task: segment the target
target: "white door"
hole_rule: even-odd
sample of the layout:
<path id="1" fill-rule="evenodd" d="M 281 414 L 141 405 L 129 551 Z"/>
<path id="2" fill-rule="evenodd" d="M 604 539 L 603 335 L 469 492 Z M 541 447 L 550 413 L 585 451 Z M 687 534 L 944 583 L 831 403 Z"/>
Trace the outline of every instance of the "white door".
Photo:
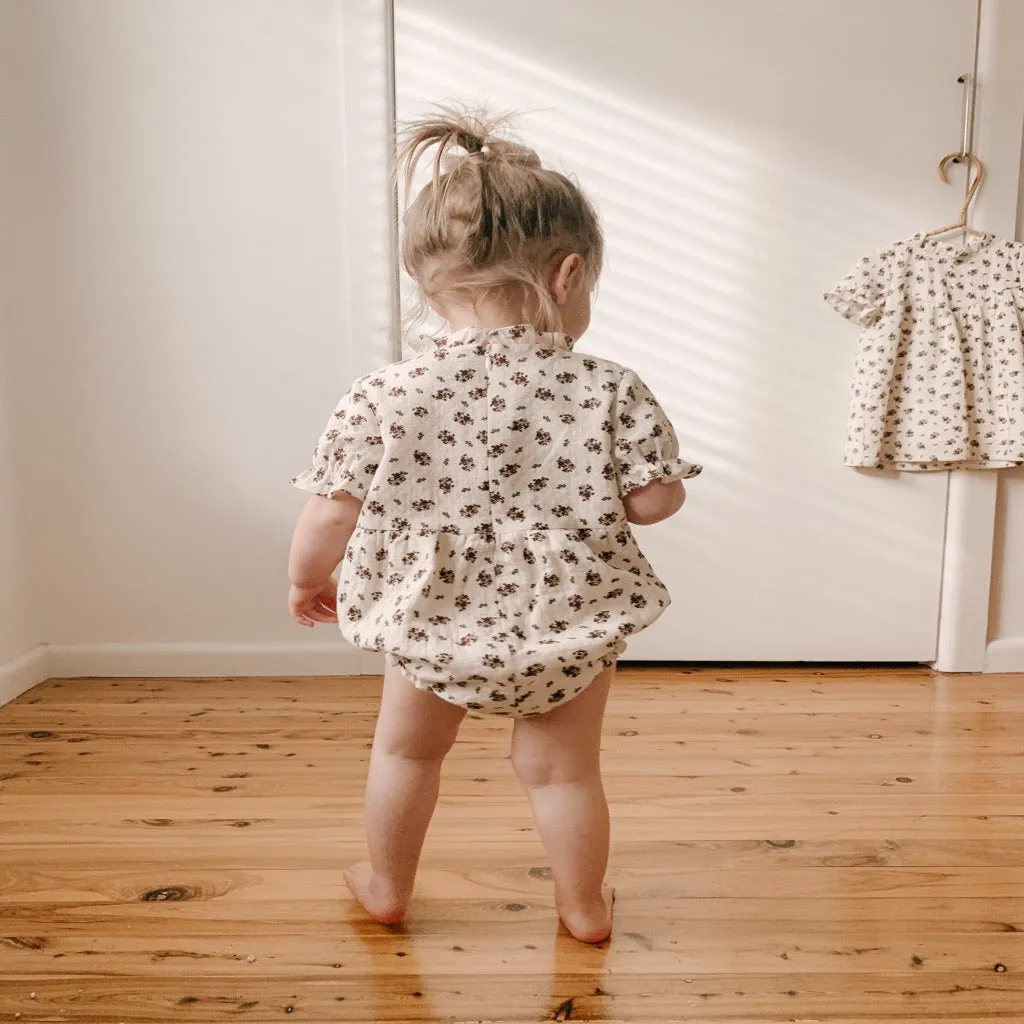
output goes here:
<path id="1" fill-rule="evenodd" d="M 468 0 L 396 0 L 397 97 L 400 119 L 418 114 L 432 101 L 453 99 L 521 112 L 521 133 L 545 158 L 578 176 L 602 210 L 609 251 L 592 327 L 580 348 L 632 365 L 651 385 L 676 423 L 685 456 L 705 464 L 683 515 L 640 534 L 640 542 L 674 594 L 672 609 L 630 647 L 629 658 L 677 660 L 931 660 L 935 652 L 948 475 L 869 475 L 841 466 L 848 384 L 857 332 L 824 306 L 820 295 L 871 249 L 955 218 L 961 192 L 936 181 L 936 162 L 959 143 L 962 94 L 956 77 L 973 66 L 976 0 L 859 0 L 858 4 L 799 0 L 519 0 L 514 4 Z"/>

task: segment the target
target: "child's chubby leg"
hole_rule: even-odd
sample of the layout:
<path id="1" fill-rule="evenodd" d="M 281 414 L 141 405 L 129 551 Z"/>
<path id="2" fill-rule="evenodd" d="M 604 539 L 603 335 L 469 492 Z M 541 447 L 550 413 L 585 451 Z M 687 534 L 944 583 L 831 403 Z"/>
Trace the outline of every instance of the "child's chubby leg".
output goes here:
<path id="1" fill-rule="evenodd" d="M 577 939 L 593 943 L 604 941 L 611 932 L 613 891 L 604 882 L 609 850 L 609 814 L 600 773 L 600 748 L 603 717 L 614 668 L 607 668 L 576 698 L 546 714 L 516 720 L 512 746 L 513 767 L 528 793 L 540 836 L 551 862 L 559 914 L 564 924 Z"/>
<path id="2" fill-rule="evenodd" d="M 366 826 L 371 862 L 356 865 L 346 873 L 346 882 L 355 897 L 375 920 L 388 925 L 402 922 L 411 896 L 424 839 L 437 802 L 442 762 L 454 743 L 466 711 L 430 693 L 416 689 L 397 665 L 387 661 L 380 712 L 376 726 L 366 791 Z"/>

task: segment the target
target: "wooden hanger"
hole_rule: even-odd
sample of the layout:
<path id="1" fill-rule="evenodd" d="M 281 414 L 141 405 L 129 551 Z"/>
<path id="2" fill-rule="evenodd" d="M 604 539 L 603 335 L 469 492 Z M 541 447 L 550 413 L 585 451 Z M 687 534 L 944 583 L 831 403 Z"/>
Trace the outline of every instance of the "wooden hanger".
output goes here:
<path id="1" fill-rule="evenodd" d="M 986 233 L 969 227 L 967 221 L 971 205 L 975 198 L 985 176 L 985 169 L 980 159 L 973 154 L 950 153 L 943 158 L 939 166 L 939 177 L 946 184 L 950 183 L 948 168 L 951 162 L 967 161 L 970 171 L 977 167 L 977 174 L 971 183 L 958 221 L 943 227 L 927 232 L 926 237 L 931 237 L 955 230 L 960 230 L 969 235 L 980 236 Z"/>

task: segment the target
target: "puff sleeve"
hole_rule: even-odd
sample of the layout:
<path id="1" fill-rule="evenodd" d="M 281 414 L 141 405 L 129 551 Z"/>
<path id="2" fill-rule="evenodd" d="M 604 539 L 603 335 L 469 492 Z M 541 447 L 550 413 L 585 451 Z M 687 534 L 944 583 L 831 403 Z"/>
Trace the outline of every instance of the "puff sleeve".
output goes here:
<path id="1" fill-rule="evenodd" d="M 312 467 L 294 477 L 292 483 L 301 490 L 332 499 L 343 491 L 360 500 L 364 499 L 382 458 L 383 444 L 375 408 L 357 382 L 341 400 L 326 427 L 314 451 Z"/>
<path id="2" fill-rule="evenodd" d="M 680 459 L 677 439 L 671 423 L 661 406 L 644 382 L 633 371 L 626 371 L 619 385 L 614 420 L 614 457 L 620 492 L 622 496 L 659 478 L 665 482 L 691 478 L 699 474 L 703 467 Z"/>
<path id="3" fill-rule="evenodd" d="M 823 296 L 828 305 L 843 317 L 865 328 L 873 326 L 880 320 L 884 311 L 890 273 L 891 252 L 879 252 L 867 256 L 838 284 Z"/>

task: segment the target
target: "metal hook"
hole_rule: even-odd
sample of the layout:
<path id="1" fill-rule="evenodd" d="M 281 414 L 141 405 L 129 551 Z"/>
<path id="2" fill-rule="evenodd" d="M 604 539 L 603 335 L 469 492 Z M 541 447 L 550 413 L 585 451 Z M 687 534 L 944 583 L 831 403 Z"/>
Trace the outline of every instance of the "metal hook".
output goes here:
<path id="1" fill-rule="evenodd" d="M 973 73 L 968 72 L 959 76 L 957 81 L 964 86 L 964 100 L 962 120 L 962 142 L 958 162 L 966 159 L 973 149 L 977 87 L 976 79 Z"/>

